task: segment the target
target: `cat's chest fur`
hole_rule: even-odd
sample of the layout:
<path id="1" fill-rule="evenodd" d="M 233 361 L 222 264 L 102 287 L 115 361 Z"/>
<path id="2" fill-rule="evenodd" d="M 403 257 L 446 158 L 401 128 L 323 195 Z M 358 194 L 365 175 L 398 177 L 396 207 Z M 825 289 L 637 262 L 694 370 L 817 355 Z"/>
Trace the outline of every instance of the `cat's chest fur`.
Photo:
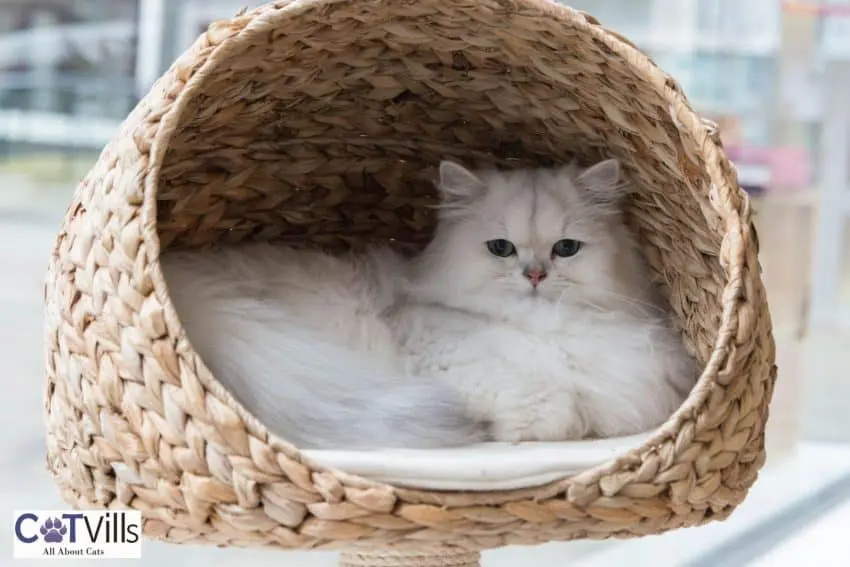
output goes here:
<path id="1" fill-rule="evenodd" d="M 496 439 L 512 441 L 532 439 L 562 438 L 566 433 L 581 434 L 582 427 L 568 425 L 553 416 L 577 415 L 576 392 L 563 376 L 571 374 L 568 367 L 572 363 L 561 322 L 542 312 L 520 318 L 510 316 L 490 317 L 437 305 L 421 304 L 404 306 L 396 311 L 393 321 L 396 329 L 403 330 L 397 336 L 412 373 L 443 381 L 460 393 L 472 415 L 477 419 L 492 422 Z"/>
<path id="2" fill-rule="evenodd" d="M 578 329 L 571 328 L 567 318 L 543 304 L 530 303 L 505 310 L 497 316 L 490 315 L 428 303 L 413 303 L 400 306 L 390 318 L 401 349 L 409 359 L 412 371 L 418 375 L 452 372 L 467 365 L 481 366 L 482 361 L 488 361 L 504 370 L 519 367 L 524 369 L 523 374 L 535 374 L 545 380 L 552 380 L 552 366 L 574 365 L 577 357 L 571 352 Z"/>
<path id="3" fill-rule="evenodd" d="M 412 373 L 444 380 L 462 394 L 475 418 L 493 420 L 498 440 L 553 440 L 599 434 L 619 434 L 619 423 L 607 424 L 604 407 L 618 399 L 637 399 L 653 388 L 663 400 L 661 411 L 673 411 L 666 399 L 671 395 L 664 353 L 653 354 L 653 343 L 662 327 L 657 321 L 632 317 L 621 313 L 610 313 L 531 302 L 504 309 L 495 317 L 433 304 L 407 304 L 396 309 L 391 316 L 392 326 Z M 654 410 L 633 417 L 639 422 L 657 420 Z"/>

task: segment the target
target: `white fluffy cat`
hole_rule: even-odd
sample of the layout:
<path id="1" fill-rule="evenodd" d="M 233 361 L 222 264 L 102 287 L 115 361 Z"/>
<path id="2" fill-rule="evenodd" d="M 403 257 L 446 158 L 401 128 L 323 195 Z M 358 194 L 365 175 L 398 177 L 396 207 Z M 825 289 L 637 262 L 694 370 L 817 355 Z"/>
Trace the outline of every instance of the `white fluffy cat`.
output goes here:
<path id="1" fill-rule="evenodd" d="M 423 253 L 408 261 L 383 248 L 340 257 L 260 243 L 205 251 L 185 251 L 162 255 L 162 265 L 174 304 L 190 340 L 211 370 L 242 404 L 273 431 L 302 447 L 449 447 L 490 439 L 502 441 L 559 440 L 638 433 L 662 423 L 681 403 L 695 381 L 695 365 L 668 324 L 668 315 L 650 283 L 645 266 L 620 216 L 619 164 L 610 159 L 583 171 L 573 166 L 550 170 L 472 172 L 455 163 L 443 162 L 440 167 L 441 213 L 435 237 Z"/>

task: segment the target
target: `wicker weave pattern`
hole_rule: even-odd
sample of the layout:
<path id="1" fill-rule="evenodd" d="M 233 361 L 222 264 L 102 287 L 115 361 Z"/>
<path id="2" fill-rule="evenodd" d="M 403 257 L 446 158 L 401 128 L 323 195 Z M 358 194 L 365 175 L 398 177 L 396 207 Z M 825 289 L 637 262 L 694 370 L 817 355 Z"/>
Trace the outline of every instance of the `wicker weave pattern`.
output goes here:
<path id="1" fill-rule="evenodd" d="M 775 377 L 773 341 L 748 203 L 710 125 L 694 113 L 674 81 L 637 50 L 584 15 L 544 0 L 304 0 L 274 3 L 212 26 L 139 103 L 77 190 L 54 249 L 45 289 L 48 465 L 67 502 L 83 507 L 133 507 L 144 511 L 146 536 L 177 542 L 296 548 L 394 547 L 402 550 L 441 546 L 471 550 L 576 538 L 633 537 L 726 517 L 743 498 L 764 461 L 764 426 Z M 665 285 L 687 345 L 706 368 L 694 393 L 655 441 L 595 470 L 535 489 L 476 494 L 417 491 L 382 485 L 316 466 L 285 442 L 270 435 L 223 390 L 195 354 L 172 307 L 156 260 L 162 249 L 259 238 L 338 247 L 380 238 L 414 249 L 426 241 L 433 223 L 430 167 L 443 157 L 507 166 L 601 156 L 604 152 L 619 157 L 640 192 L 631 205 L 631 219 L 659 282 Z"/>
<path id="2" fill-rule="evenodd" d="M 480 563 L 480 552 L 468 552 L 423 554 L 390 552 L 367 552 L 365 553 L 343 553 L 340 559 L 340 567 L 478 567 Z"/>

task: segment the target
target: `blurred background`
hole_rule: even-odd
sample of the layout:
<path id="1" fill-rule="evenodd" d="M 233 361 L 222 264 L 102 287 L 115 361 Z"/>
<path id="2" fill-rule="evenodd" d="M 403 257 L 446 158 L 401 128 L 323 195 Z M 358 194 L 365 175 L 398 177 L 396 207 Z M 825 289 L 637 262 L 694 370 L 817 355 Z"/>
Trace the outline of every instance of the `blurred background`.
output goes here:
<path id="1" fill-rule="evenodd" d="M 820 566 L 850 566 L 850 387 L 850 81 L 850 0 L 823 2 L 786 2 L 775 0 L 572 0 L 569 4 L 589 12 L 645 49 L 663 68 L 676 77 L 697 109 L 720 125 L 725 145 L 753 202 L 762 249 L 762 262 L 776 329 L 780 374 L 768 428 L 769 462 L 749 498 L 728 522 L 629 542 L 582 542 L 494 552 L 485 556 L 484 566 L 569 565 L 611 567 L 644 565 L 718 567 L 800 565 L 805 561 Z M 260 3 L 243 0 L 0 0 L 0 267 L 0 357 L 5 363 L 9 393 L 0 397 L 0 501 L 5 509 L 64 508 L 45 470 L 41 420 L 41 284 L 52 239 L 75 186 L 119 124 L 154 81 L 212 20 L 229 17 L 244 7 Z M 223 565 L 237 560 L 246 565 L 334 566 L 333 556 L 164 546 L 146 543 L 142 560 L 126 564 Z M 11 564 L 11 535 L 4 530 L 0 565 Z"/>

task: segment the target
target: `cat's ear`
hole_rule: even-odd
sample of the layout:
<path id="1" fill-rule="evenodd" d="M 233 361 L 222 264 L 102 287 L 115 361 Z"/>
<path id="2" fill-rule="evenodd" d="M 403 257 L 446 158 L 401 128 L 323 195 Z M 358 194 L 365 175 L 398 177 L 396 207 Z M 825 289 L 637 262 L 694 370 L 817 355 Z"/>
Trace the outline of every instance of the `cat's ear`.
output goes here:
<path id="1" fill-rule="evenodd" d="M 603 204 L 612 204 L 618 202 L 624 195 L 621 180 L 621 167 L 619 161 L 615 159 L 607 159 L 585 169 L 576 176 L 576 183 L 596 202 Z"/>
<path id="2" fill-rule="evenodd" d="M 440 162 L 438 186 L 444 203 L 459 203 L 471 201 L 482 193 L 485 188 L 484 182 L 474 173 L 461 165 L 451 161 L 444 161 Z"/>

